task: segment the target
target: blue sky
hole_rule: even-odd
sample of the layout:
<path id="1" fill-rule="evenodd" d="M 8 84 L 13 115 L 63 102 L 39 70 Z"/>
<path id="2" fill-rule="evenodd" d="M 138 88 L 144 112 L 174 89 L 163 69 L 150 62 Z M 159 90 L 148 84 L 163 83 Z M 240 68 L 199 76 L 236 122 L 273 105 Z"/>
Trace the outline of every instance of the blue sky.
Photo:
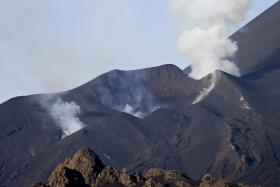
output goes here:
<path id="1" fill-rule="evenodd" d="M 176 52 L 176 43 L 179 32 L 175 20 L 170 14 L 166 0 L 140 1 L 118 0 L 44 0 L 40 1 L 36 0 L 0 0 L 0 102 L 15 96 L 35 93 L 60 91 L 72 88 L 84 83 L 105 72 L 114 69 L 136 69 L 170 63 L 175 64 L 182 68 L 187 67 L 187 62 Z M 243 24 L 248 22 L 278 0 L 253 0 L 251 8 L 248 12 Z"/>

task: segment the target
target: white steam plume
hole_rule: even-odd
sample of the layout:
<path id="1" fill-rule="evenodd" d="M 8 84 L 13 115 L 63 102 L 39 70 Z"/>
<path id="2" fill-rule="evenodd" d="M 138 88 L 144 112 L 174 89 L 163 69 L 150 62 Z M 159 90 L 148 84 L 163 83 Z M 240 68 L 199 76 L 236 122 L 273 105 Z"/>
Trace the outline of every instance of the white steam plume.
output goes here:
<path id="1" fill-rule="evenodd" d="M 75 103 L 76 102 L 68 102 L 64 101 L 59 97 L 54 97 L 56 98 L 50 97 L 44 97 L 46 98 L 41 98 L 39 101 L 42 107 L 46 109 L 55 122 L 57 126 L 59 126 L 63 132 L 62 137 L 63 138 L 67 137 L 68 136 L 77 131 L 78 131 L 86 126 L 79 118 L 78 116 L 81 112 L 80 106 Z"/>
<path id="2" fill-rule="evenodd" d="M 126 104 L 122 111 L 125 113 L 132 115 L 139 118 L 141 118 L 145 115 L 140 111 L 135 111 L 135 109 L 133 108 L 134 107 L 128 104 Z"/>
<path id="3" fill-rule="evenodd" d="M 149 113 L 144 112 L 140 110 L 137 110 L 137 108 L 135 108 L 132 106 L 128 104 L 126 104 L 122 110 L 119 111 L 121 111 L 128 114 L 132 115 L 138 118 L 142 118 L 146 116 L 150 113 L 155 111 L 156 110 L 160 108 L 159 106 L 154 106 L 149 109 Z"/>
<path id="4" fill-rule="evenodd" d="M 156 99 L 149 90 L 148 85 L 148 76 L 146 70 L 132 71 L 126 71 L 114 70 L 104 75 L 103 79 L 99 79 L 100 82 L 95 86 L 97 93 L 102 104 L 112 109 L 132 115 L 138 118 L 143 118 L 150 114 L 159 108 L 161 106 L 157 103 Z"/>
<path id="5" fill-rule="evenodd" d="M 215 87 L 216 83 L 219 78 L 219 75 L 215 72 L 211 74 L 210 77 L 210 82 L 209 86 L 204 88 L 195 99 L 192 104 L 196 104 L 199 103 L 205 99 L 211 92 Z"/>
<path id="6" fill-rule="evenodd" d="M 170 0 L 171 11 L 180 18 L 183 24 L 183 32 L 178 41 L 178 48 L 179 52 L 186 56 L 191 65 L 192 69 L 190 76 L 196 79 L 200 79 L 218 69 L 237 76 L 240 75 L 238 67 L 234 63 L 229 60 L 235 54 L 238 49 L 237 43 L 228 38 L 230 28 L 238 25 L 242 20 L 250 5 L 251 0 Z"/>

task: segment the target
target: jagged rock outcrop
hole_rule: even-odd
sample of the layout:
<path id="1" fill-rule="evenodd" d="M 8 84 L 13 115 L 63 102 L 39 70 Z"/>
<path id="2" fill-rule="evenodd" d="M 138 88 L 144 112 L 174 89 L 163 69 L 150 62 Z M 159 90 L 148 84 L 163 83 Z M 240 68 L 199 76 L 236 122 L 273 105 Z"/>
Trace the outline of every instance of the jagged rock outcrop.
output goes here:
<path id="1" fill-rule="evenodd" d="M 149 187 L 163 187 L 167 186 L 184 187 L 228 187 L 232 186 L 237 187 L 250 187 L 249 185 L 241 184 L 234 184 L 212 176 L 207 174 L 201 181 L 193 181 L 182 173 L 177 171 L 171 170 L 163 170 L 155 168 L 150 169 L 145 173 L 144 177 L 139 174 L 130 174 L 127 169 L 118 170 L 113 168 L 109 166 L 105 166 L 96 154 L 91 150 L 87 148 L 79 150 L 73 157 L 65 159 L 65 161 L 57 166 L 50 176 L 48 181 L 46 184 L 42 183 L 34 183 L 31 187 L 98 187 L 119 186 L 132 187 L 136 186 Z"/>
<path id="2" fill-rule="evenodd" d="M 79 171 L 72 169 L 70 169 L 61 165 L 59 165 L 52 174 L 49 180 L 48 184 L 39 183 L 35 183 L 32 187 L 73 187 L 86 187 L 89 185 L 86 185 L 84 177 Z"/>
<path id="3" fill-rule="evenodd" d="M 65 170 L 65 168 L 70 168 L 69 172 L 74 174 L 75 171 L 79 172 L 84 178 L 85 182 L 86 183 L 90 185 L 94 185 L 96 179 L 97 179 L 98 175 L 104 168 L 105 167 L 102 162 L 99 158 L 94 152 L 89 149 L 81 149 L 71 158 L 67 158 L 61 165 L 60 163 L 50 177 L 50 181 L 55 181 L 58 175 L 59 174 Z"/>
<path id="4" fill-rule="evenodd" d="M 224 180 L 219 179 L 221 178 L 214 177 L 208 174 L 206 174 L 203 178 L 201 183 L 200 183 L 199 187 L 250 187 L 251 185 L 244 184 L 240 183 L 236 184 L 228 182 Z"/>

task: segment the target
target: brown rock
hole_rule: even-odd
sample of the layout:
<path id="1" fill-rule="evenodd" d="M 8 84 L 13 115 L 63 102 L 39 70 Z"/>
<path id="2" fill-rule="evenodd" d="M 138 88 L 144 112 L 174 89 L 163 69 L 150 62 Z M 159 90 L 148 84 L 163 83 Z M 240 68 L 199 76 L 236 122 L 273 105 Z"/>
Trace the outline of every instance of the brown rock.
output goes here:
<path id="1" fill-rule="evenodd" d="M 66 159 L 63 164 L 65 167 L 79 171 L 81 173 L 85 180 L 86 184 L 90 185 L 94 185 L 95 184 L 95 180 L 98 176 L 98 174 L 102 171 L 105 166 L 99 158 L 92 150 L 88 149 L 84 148 L 86 149 L 81 149 L 71 158 Z"/>
<path id="2" fill-rule="evenodd" d="M 243 183 L 235 184 L 231 183 L 227 181 L 221 179 L 210 175 L 208 174 L 206 174 L 203 178 L 201 184 L 200 183 L 199 187 L 250 187 L 249 185 L 241 184 Z"/>
<path id="3" fill-rule="evenodd" d="M 158 182 L 153 178 L 148 178 L 150 179 L 146 180 L 145 185 L 144 183 L 143 187 L 165 187 L 163 185 Z"/>
<path id="4" fill-rule="evenodd" d="M 52 173 L 49 179 L 47 184 L 40 183 L 36 183 L 31 186 L 34 187 L 110 187 L 108 186 L 117 187 L 142 187 L 163 187 L 167 186 L 182 187 L 249 187 L 248 185 L 240 184 L 234 184 L 212 176 L 210 175 L 205 175 L 201 181 L 193 181 L 186 176 L 182 173 L 177 171 L 171 170 L 165 170 L 154 168 L 147 171 L 144 178 L 138 174 L 129 174 L 129 171 L 127 169 L 119 170 L 113 168 L 109 166 L 104 166 L 100 159 L 94 152 L 89 149 L 81 149 L 72 157 L 67 159 L 62 163 L 58 165 Z"/>
<path id="5" fill-rule="evenodd" d="M 70 169 L 66 167 L 60 166 L 52 174 L 49 180 L 49 181 L 48 185 L 52 187 L 77 187 L 75 186 L 83 187 L 87 187 L 85 180 L 82 174 L 76 170 Z"/>
<path id="6" fill-rule="evenodd" d="M 159 181 L 163 184 L 174 184 L 175 186 L 182 187 L 189 187 L 196 186 L 194 182 L 193 182 L 187 177 L 182 173 L 177 171 L 171 170 L 163 170 L 155 168 L 151 168 L 153 169 L 148 170 L 145 175 L 145 178 L 151 178 L 155 179 Z"/>
<path id="7" fill-rule="evenodd" d="M 131 175 L 129 174 L 127 169 L 123 169 L 122 171 L 116 170 L 111 167 L 108 166 L 103 169 L 103 170 L 99 175 L 96 181 L 96 186 L 102 186 L 106 184 L 116 184 L 116 183 L 120 184 L 124 186 L 129 186 L 127 187 L 135 186 L 140 183 L 144 183 L 144 179 L 139 175 L 135 174 L 136 175 Z"/>

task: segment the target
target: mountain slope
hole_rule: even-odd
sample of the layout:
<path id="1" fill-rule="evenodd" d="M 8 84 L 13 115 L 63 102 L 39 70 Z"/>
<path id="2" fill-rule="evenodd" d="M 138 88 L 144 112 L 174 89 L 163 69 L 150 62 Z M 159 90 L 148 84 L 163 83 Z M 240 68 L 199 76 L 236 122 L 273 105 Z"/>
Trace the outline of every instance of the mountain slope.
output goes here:
<path id="1" fill-rule="evenodd" d="M 251 72 L 255 71 L 265 66 L 269 63 L 277 65 L 279 61 L 280 57 L 280 45 L 279 47 L 280 39 L 279 35 L 280 31 L 280 25 L 278 24 L 280 21 L 279 13 L 280 9 L 280 2 L 278 1 L 271 7 L 255 19 L 242 28 L 237 32 L 230 37 L 238 43 L 239 49 L 234 59 L 240 69 L 242 74 L 247 74 Z"/>
<path id="2" fill-rule="evenodd" d="M 152 167 L 181 170 L 193 179 L 199 179 L 207 172 L 229 180 L 242 180 L 249 183 L 258 183 L 273 186 L 279 184 L 279 174 L 280 167 L 274 167 L 279 165 L 279 146 L 277 139 L 279 126 L 273 117 L 273 112 L 269 118 L 264 117 L 263 112 L 255 102 L 251 103 L 251 99 L 263 94 L 255 89 L 265 84 L 266 79 L 258 79 L 253 81 L 248 78 L 237 78 L 219 71 L 214 73 L 218 77 L 215 88 L 200 102 L 193 105 L 194 100 L 211 81 L 212 74 L 199 81 L 188 78 L 180 69 L 172 65 L 167 65 L 158 67 L 140 70 L 141 73 L 145 72 L 143 79 L 139 79 L 131 85 L 131 80 L 126 81 L 126 76 L 136 75 L 138 71 L 129 72 L 115 71 L 105 74 L 82 86 L 64 93 L 49 95 L 39 95 L 16 98 L 2 104 L 0 108 L 2 113 L 10 116 L 14 114 L 13 118 L 1 118 L 1 125 L 9 130 L 18 127 L 27 117 L 29 126 L 20 127 L 12 133 L 7 133 L 1 140 L 1 147 L 5 154 L 1 158 L 2 165 L 1 170 L 1 182 L 10 186 L 28 186 L 31 182 L 46 180 L 53 168 L 64 158 L 72 154 L 81 147 L 89 147 L 95 149 L 105 163 L 119 168 L 126 167 L 132 171 L 142 171 Z M 47 110 L 40 103 L 39 98 L 54 98 L 58 97 L 64 101 L 76 103 L 82 109 L 78 117 L 86 126 L 82 129 L 62 139 L 63 133 Z M 116 103 L 123 107 L 128 103 L 132 106 L 137 106 L 139 111 L 147 114 L 141 118 L 117 110 L 114 103 L 103 103 L 98 94 L 101 85 L 103 90 L 110 90 L 112 94 L 106 97 L 116 97 L 112 101 L 120 100 Z M 148 103 L 142 103 L 142 99 L 148 96 L 157 109 L 153 111 L 148 110 Z M 123 79 L 122 86 L 118 88 L 118 84 L 107 84 L 112 75 L 115 80 Z M 140 96 L 135 93 L 139 84 L 142 90 Z M 279 78 L 279 74 L 270 74 L 275 81 Z M 19 103 L 25 110 L 12 105 Z M 135 95 L 140 98 L 140 104 L 136 102 Z M 122 93 L 129 95 L 121 98 Z M 28 152 L 31 146 L 33 152 Z M 11 107 L 11 114 L 7 109 Z M 36 136 L 29 136 L 36 133 Z"/>
<path id="3" fill-rule="evenodd" d="M 278 28 L 280 2 L 249 24 L 245 33 L 243 28 L 233 36 L 241 46 L 236 58 L 244 75 L 240 77 L 235 77 L 220 71 L 214 73 L 200 80 L 191 79 L 184 72 L 174 65 L 168 65 L 132 71 L 125 71 L 115 70 L 104 74 L 75 89 L 60 93 L 35 95 L 14 98 L 0 105 L 0 184 L 4 184 L 9 187 L 28 186 L 35 181 L 46 181 L 52 171 L 64 158 L 74 154 L 76 150 L 82 147 L 88 147 L 94 150 L 104 162 L 117 168 L 126 168 L 134 172 L 147 170 L 152 167 L 181 170 L 193 179 L 200 179 L 206 172 L 227 180 L 261 184 L 265 186 L 280 186 L 280 144 L 279 140 L 280 130 L 279 118 L 280 112 L 280 69 L 280 60 L 278 53 L 280 32 Z M 267 50 L 260 50 L 264 45 Z M 262 25 L 270 23 L 271 27 Z"/>

